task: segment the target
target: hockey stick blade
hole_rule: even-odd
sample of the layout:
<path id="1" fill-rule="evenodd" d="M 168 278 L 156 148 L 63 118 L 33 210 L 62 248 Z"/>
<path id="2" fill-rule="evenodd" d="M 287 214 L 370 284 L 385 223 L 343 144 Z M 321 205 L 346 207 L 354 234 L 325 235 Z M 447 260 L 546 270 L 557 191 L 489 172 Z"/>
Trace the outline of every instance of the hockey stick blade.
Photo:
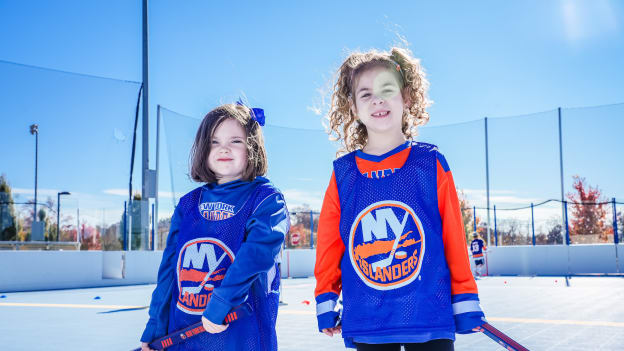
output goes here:
<path id="1" fill-rule="evenodd" d="M 512 351 L 529 351 L 528 349 L 518 343 L 502 332 L 492 326 L 488 323 L 484 323 L 484 324 L 474 329 L 481 332 L 482 332 L 507 350 Z"/>
<path id="2" fill-rule="evenodd" d="M 201 321 L 157 339 L 149 343 L 149 347 L 154 350 L 163 350 L 169 347 L 180 343 L 184 341 L 188 338 L 206 332 Z M 240 305 L 226 315 L 224 321 L 227 325 L 252 313 L 251 307 L 246 303 Z M 133 351 L 141 351 L 141 347 L 131 350 Z"/>

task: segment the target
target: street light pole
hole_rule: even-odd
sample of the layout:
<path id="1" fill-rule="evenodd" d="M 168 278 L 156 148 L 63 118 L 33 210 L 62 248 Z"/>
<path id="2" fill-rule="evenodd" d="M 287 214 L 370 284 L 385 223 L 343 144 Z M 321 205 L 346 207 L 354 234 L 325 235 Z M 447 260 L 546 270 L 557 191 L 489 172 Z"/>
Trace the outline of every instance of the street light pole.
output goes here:
<path id="1" fill-rule="evenodd" d="M 57 195 L 57 242 L 60 241 L 60 196 L 63 195 L 70 195 L 70 192 L 64 191 L 62 192 L 58 192 Z"/>
<path id="2" fill-rule="evenodd" d="M 34 204 L 33 225 L 37 220 L 37 181 L 38 153 L 38 126 L 37 124 L 34 124 L 30 125 L 30 131 L 31 135 L 35 135 L 36 139 L 35 166 L 35 178 L 34 199 Z"/>

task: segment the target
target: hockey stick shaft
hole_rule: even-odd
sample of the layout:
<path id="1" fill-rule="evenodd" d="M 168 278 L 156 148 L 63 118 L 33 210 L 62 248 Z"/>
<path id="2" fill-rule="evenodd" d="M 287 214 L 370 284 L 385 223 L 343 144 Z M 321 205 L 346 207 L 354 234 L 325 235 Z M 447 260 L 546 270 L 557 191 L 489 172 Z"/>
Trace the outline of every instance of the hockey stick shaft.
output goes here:
<path id="1" fill-rule="evenodd" d="M 478 331 L 482 332 L 489 337 L 502 346 L 507 350 L 512 351 L 529 351 L 528 349 L 518 343 L 502 332 L 487 323 L 485 323 L 479 327 L 477 327 Z"/>
<path id="2" fill-rule="evenodd" d="M 206 332 L 201 321 L 157 339 L 149 343 L 149 347 L 154 350 L 163 350 L 169 347 L 180 343 L 184 341 L 188 338 Z M 224 320 L 225 324 L 229 324 L 252 313 L 251 308 L 248 304 L 243 304 L 234 309 L 233 311 L 227 314 Z M 131 351 L 141 351 L 141 348 L 137 348 Z"/>

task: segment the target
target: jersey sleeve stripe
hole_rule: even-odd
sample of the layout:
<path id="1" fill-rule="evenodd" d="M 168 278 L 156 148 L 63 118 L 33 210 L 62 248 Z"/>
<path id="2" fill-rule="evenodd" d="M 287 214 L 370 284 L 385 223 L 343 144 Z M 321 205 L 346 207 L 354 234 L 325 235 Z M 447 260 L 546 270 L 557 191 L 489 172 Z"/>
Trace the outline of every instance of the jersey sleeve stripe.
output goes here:
<path id="1" fill-rule="evenodd" d="M 316 312 L 317 316 L 318 316 L 325 313 L 334 311 L 334 309 L 337 303 L 333 300 L 329 300 L 324 302 L 316 304 Z"/>
<path id="2" fill-rule="evenodd" d="M 482 312 L 482 310 L 480 306 L 479 301 L 473 300 L 469 301 L 465 301 L 454 303 L 452 306 L 454 315 L 465 313 L 472 312 Z"/>
<path id="3" fill-rule="evenodd" d="M 447 162 L 445 158 L 440 152 L 436 152 L 436 155 L 437 159 L 440 163 L 444 171 L 444 172 L 448 172 L 450 169 Z"/>

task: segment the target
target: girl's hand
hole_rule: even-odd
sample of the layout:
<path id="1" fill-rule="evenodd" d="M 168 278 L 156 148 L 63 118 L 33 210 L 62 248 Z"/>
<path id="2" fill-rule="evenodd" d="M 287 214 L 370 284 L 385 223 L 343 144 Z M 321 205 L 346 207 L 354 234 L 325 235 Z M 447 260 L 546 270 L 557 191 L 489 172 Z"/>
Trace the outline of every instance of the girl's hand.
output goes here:
<path id="1" fill-rule="evenodd" d="M 337 327 L 330 328 L 326 328 L 322 330 L 323 333 L 331 337 L 336 334 L 340 334 L 341 332 L 341 326 L 335 326 Z"/>
<path id="2" fill-rule="evenodd" d="M 156 351 L 150 348 L 148 343 L 144 342 L 142 342 L 141 345 L 141 351 Z"/>
<path id="3" fill-rule="evenodd" d="M 212 334 L 214 334 L 222 332 L 227 329 L 229 325 L 221 325 L 213 323 L 209 320 L 202 316 L 202 322 L 204 329 L 208 332 Z"/>

